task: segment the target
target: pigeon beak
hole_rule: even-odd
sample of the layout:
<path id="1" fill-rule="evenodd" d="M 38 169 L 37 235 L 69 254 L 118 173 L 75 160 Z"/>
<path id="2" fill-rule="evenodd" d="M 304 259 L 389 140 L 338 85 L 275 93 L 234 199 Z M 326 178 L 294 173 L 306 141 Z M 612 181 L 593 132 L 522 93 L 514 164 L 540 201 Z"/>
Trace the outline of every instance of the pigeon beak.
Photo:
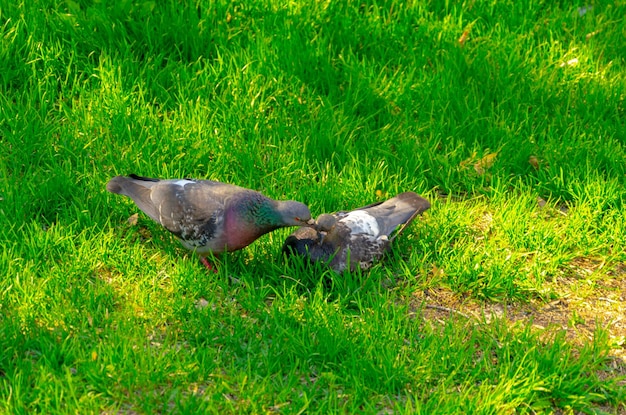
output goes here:
<path id="1" fill-rule="evenodd" d="M 307 221 L 303 221 L 303 226 L 312 226 L 316 225 L 316 223 L 314 219 L 310 219 Z"/>

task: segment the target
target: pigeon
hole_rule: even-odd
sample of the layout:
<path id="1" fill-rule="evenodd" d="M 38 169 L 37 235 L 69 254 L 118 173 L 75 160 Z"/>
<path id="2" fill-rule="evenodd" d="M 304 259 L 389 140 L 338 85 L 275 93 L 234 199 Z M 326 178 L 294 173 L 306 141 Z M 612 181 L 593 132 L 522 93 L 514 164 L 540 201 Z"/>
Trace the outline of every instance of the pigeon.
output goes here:
<path id="1" fill-rule="evenodd" d="M 209 269 L 213 269 L 205 257 L 210 253 L 216 254 L 238 250 L 247 246 L 263 235 L 278 228 L 292 226 L 309 226 L 314 224 L 309 209 L 305 204 L 295 201 L 278 201 L 271 199 L 256 191 L 216 181 L 187 179 L 173 179 L 165 180 L 143 177 L 132 174 L 127 177 L 119 176 L 112 178 L 107 184 L 106 189 L 110 192 L 130 197 L 143 212 L 175 235 L 181 242 L 184 247 L 199 254 L 203 264 Z"/>
<path id="2" fill-rule="evenodd" d="M 413 192 L 405 192 L 385 201 L 376 203 L 351 211 L 342 211 L 332 214 L 322 214 L 318 218 L 314 227 L 302 227 L 287 237 L 283 246 L 283 252 L 288 256 L 297 255 L 307 258 L 312 263 L 320 261 L 327 263 L 335 272 L 340 273 L 349 268 L 353 271 L 358 268 L 365 270 L 369 268 L 389 250 L 392 242 L 416 216 L 430 208 L 430 202 Z M 391 235 L 399 226 L 403 226 L 392 237 Z"/>

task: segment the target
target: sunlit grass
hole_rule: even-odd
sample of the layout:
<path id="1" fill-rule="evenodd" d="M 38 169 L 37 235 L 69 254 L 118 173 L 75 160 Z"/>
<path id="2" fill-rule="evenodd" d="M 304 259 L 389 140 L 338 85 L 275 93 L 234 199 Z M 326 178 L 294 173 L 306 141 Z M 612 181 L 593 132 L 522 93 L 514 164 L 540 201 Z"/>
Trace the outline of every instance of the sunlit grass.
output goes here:
<path id="1" fill-rule="evenodd" d="M 598 1 L 591 5 L 548 2 L 261 2 L 198 2 L 184 7 L 175 2 L 130 1 L 114 2 L 58 1 L 0 2 L 0 413 L 552 413 L 620 413 L 624 411 L 624 325 L 602 313 L 624 310 L 625 231 L 624 190 L 626 168 L 624 4 Z M 389 256 L 369 270 L 336 276 L 324 267 L 285 262 L 279 252 L 289 229 L 266 235 L 245 250 L 215 258 L 220 272 L 211 274 L 171 236 L 141 213 L 135 226 L 126 220 L 139 210 L 131 202 L 104 191 L 109 177 L 129 173 L 158 177 L 193 177 L 220 180 L 263 191 L 267 196 L 305 201 L 314 214 L 354 208 L 411 189 L 430 199 L 433 207 L 406 230 Z"/>

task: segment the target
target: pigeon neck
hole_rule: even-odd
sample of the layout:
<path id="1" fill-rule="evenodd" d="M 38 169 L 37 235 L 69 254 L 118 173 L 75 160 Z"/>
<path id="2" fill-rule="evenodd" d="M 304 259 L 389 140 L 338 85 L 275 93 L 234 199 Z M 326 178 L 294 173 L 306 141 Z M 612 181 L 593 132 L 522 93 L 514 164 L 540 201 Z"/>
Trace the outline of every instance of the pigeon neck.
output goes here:
<path id="1" fill-rule="evenodd" d="M 282 217 L 270 200 L 262 200 L 257 203 L 256 206 L 246 209 L 246 215 L 248 220 L 252 222 L 257 226 L 263 228 L 272 228 L 279 227 L 282 221 Z"/>
<path id="2" fill-rule="evenodd" d="M 267 202 L 262 204 L 257 214 L 257 224 L 261 226 L 276 227 L 281 225 L 282 221 L 282 217 L 275 207 L 271 203 Z"/>

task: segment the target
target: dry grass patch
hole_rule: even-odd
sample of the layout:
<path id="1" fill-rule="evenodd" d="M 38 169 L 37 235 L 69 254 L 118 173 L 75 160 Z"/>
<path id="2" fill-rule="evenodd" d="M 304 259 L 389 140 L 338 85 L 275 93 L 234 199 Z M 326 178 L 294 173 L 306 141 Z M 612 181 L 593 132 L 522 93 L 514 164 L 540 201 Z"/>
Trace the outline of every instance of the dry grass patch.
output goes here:
<path id="1" fill-rule="evenodd" d="M 607 332 L 614 346 L 611 353 L 615 359 L 615 369 L 622 374 L 626 374 L 626 280 L 624 274 L 626 267 L 621 263 L 616 266 L 601 279 L 589 280 L 563 276 L 550 283 L 550 287 L 560 298 L 547 302 L 537 299 L 530 299 L 528 303 L 514 303 L 510 304 L 483 302 L 443 287 L 432 288 L 414 291 L 411 301 L 411 311 L 422 308 L 422 315 L 425 320 L 442 322 L 451 316 L 472 319 L 478 322 L 489 322 L 495 319 L 503 318 L 512 323 L 520 322 L 532 324 L 534 328 L 547 331 L 564 330 L 569 341 L 578 346 L 590 342 L 599 326 Z M 587 275 L 594 272 L 602 263 L 594 259 L 576 258 L 570 265 L 570 269 L 577 274 Z"/>

